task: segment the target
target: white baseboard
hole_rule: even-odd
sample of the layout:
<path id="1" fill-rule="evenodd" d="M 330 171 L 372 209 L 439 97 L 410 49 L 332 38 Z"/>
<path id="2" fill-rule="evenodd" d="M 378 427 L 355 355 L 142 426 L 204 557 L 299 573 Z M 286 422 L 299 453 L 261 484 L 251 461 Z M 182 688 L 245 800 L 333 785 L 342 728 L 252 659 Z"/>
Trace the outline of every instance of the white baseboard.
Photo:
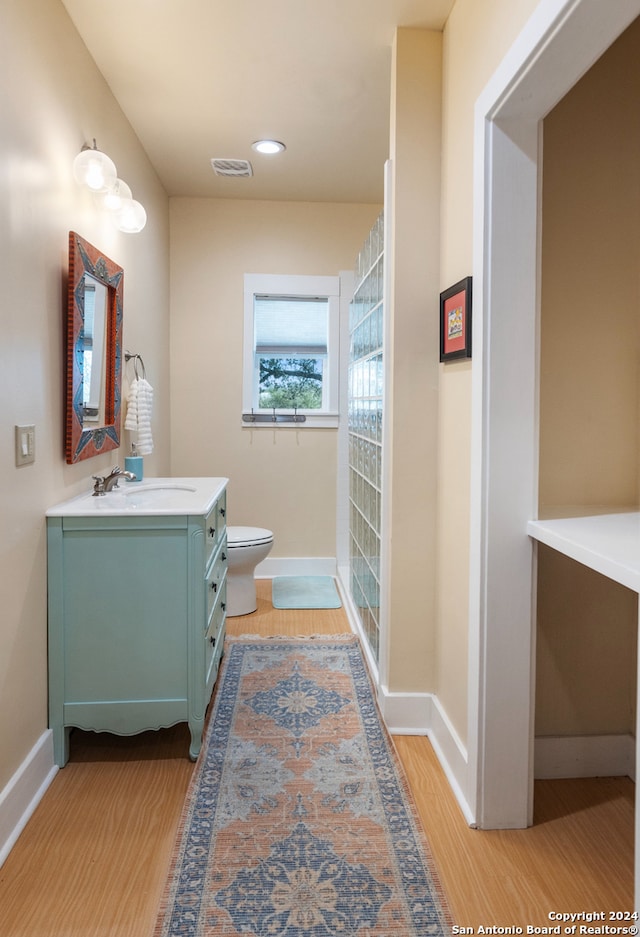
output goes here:
<path id="1" fill-rule="evenodd" d="M 435 694 L 432 698 L 431 719 L 428 736 L 449 783 L 467 822 L 472 827 L 476 826 L 475 815 L 467 797 L 469 772 L 467 748 L 463 744 Z"/>
<path id="2" fill-rule="evenodd" d="M 398 735 L 427 735 L 430 727 L 433 701 L 432 695 L 427 693 L 402 693 L 390 692 L 387 687 L 381 686 L 379 695 L 380 705 L 386 726 L 391 734 Z"/>
<path id="3" fill-rule="evenodd" d="M 468 775 L 468 760 L 466 751 L 436 696 L 428 693 L 390 693 L 387 688 L 382 688 L 381 694 L 382 698 L 381 707 L 388 730 L 393 735 L 424 735 L 428 737 L 466 821 L 471 826 L 475 826 L 475 818 L 465 794 Z"/>
<path id="4" fill-rule="evenodd" d="M 625 776 L 635 780 L 635 738 L 630 734 L 609 735 L 560 737 L 540 737 L 535 739 L 534 758 L 534 775 L 536 779 Z"/>
<path id="5" fill-rule="evenodd" d="M 329 576 L 336 577 L 336 557 L 282 557 L 268 557 L 257 565 L 255 572 L 255 578 L 273 578 L 277 576 L 310 575 Z"/>
<path id="6" fill-rule="evenodd" d="M 352 629 L 360 638 L 374 684 L 378 687 L 378 701 L 385 724 L 392 735 L 423 735 L 428 737 L 467 822 L 471 826 L 475 825 L 474 816 L 464 793 L 467 787 L 468 769 L 467 753 L 436 696 L 429 693 L 402 693 L 390 692 L 387 687 L 380 685 L 377 667 L 362 633 L 360 620 L 349 589 L 348 568 L 341 566 L 338 570 L 338 582 L 344 605 Z"/>
<path id="7" fill-rule="evenodd" d="M 27 757 L 0 794 L 0 865 L 1 867 L 59 769 L 54 763 L 52 731 L 47 730 L 33 747 Z"/>

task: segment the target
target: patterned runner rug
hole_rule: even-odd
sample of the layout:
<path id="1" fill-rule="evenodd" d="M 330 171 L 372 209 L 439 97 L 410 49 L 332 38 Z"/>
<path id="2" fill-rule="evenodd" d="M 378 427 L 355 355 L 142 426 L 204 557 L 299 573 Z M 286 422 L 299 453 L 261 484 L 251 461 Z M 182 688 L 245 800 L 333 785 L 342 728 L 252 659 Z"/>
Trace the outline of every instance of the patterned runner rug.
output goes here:
<path id="1" fill-rule="evenodd" d="M 450 933 L 449 916 L 399 761 L 379 715 L 358 641 L 350 635 L 307 639 L 228 638 L 221 676 L 201 753 L 186 800 L 163 903 L 155 931 L 156 937 L 438 937 Z"/>

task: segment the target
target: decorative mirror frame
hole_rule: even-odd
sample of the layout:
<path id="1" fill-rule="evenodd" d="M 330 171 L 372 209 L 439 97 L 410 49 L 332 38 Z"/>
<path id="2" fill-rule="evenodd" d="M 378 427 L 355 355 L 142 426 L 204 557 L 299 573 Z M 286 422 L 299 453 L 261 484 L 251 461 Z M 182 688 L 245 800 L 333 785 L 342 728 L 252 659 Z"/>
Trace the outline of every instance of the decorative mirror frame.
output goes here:
<path id="1" fill-rule="evenodd" d="M 122 363 L 123 284 L 124 270 L 75 232 L 69 232 L 69 262 L 66 355 L 66 392 L 65 447 L 66 462 L 71 464 L 119 447 L 120 442 Z M 84 276 L 86 272 L 107 287 L 106 357 L 105 366 L 105 417 L 103 426 L 85 428 L 83 420 L 84 322 Z"/>

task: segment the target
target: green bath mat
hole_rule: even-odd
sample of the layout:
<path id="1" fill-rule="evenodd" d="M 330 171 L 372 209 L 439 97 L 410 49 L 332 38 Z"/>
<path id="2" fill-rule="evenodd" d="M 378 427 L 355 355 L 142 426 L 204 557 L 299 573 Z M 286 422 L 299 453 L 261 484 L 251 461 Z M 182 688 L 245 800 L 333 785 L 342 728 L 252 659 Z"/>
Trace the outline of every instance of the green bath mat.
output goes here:
<path id="1" fill-rule="evenodd" d="M 275 608 L 283 609 L 340 608 L 341 602 L 333 578 L 329 576 L 284 576 L 280 577 L 274 577 L 272 585 L 272 601 Z"/>

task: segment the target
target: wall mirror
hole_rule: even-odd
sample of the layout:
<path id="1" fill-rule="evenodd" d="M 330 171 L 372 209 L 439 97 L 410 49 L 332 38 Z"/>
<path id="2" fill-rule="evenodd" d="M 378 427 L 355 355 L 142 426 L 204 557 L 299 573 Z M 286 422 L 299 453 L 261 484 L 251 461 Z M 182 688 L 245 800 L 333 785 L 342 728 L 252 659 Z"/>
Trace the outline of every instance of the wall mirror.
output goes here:
<path id="1" fill-rule="evenodd" d="M 120 442 L 122 359 L 123 269 L 75 232 L 70 232 L 66 354 L 66 384 L 65 451 L 67 463 L 74 463 L 118 447 Z"/>

